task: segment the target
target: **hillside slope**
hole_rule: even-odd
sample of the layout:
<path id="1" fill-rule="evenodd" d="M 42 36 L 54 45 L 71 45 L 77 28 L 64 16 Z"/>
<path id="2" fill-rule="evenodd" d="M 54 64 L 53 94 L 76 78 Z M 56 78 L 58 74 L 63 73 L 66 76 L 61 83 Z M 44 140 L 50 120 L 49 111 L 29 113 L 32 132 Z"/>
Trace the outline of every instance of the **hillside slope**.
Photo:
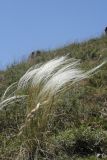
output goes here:
<path id="1" fill-rule="evenodd" d="M 26 102 L 17 102 L 10 107 L 4 108 L 4 110 L 0 111 L 0 160 L 62 160 L 68 160 L 72 159 L 81 160 L 96 160 L 97 155 L 98 157 L 103 159 L 107 159 L 107 63 L 103 67 L 101 67 L 97 73 L 89 78 L 80 82 L 72 87 L 69 91 L 63 93 L 57 101 L 57 103 L 53 101 L 51 106 L 54 108 L 53 113 L 49 115 L 49 118 L 45 128 L 43 124 L 39 124 L 43 128 L 36 128 L 37 122 L 42 122 L 38 120 L 42 113 L 43 114 L 41 110 L 35 115 L 38 119 L 34 121 L 32 120 L 31 124 L 26 129 L 24 133 L 20 137 L 20 128 L 25 124 L 29 111 L 28 105 L 34 104 L 32 99 Z M 27 60 L 23 61 L 18 64 L 13 64 L 7 67 L 6 71 L 0 71 L 0 97 L 1 97 L 6 88 L 13 83 L 19 80 L 21 77 L 32 65 L 46 62 L 57 56 L 68 55 L 69 58 L 73 57 L 81 60 L 81 68 L 88 70 L 102 63 L 107 57 L 107 36 L 101 36 L 101 37 L 89 40 L 85 42 L 79 43 L 74 43 L 55 50 L 45 52 L 43 51 L 37 54 L 32 58 L 31 57 Z M 33 93 L 33 89 L 30 92 L 31 96 Z M 49 114 L 47 110 L 47 115 Z"/>

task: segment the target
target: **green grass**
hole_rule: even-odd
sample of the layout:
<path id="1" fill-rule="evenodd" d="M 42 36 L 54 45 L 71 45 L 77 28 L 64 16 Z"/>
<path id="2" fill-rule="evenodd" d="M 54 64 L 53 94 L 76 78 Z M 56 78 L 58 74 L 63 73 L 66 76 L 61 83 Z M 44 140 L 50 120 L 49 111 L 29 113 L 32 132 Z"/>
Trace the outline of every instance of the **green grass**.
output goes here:
<path id="1" fill-rule="evenodd" d="M 101 158 L 106 160 L 107 150 L 107 112 L 107 63 L 99 70 L 99 72 L 88 79 L 84 80 L 79 83 L 74 85 L 70 90 L 65 93 L 61 94 L 56 104 L 54 100 L 50 103 L 54 109 L 50 114 L 47 109 L 48 119 L 46 119 L 46 113 L 43 119 L 42 118 L 43 111 L 39 109 L 29 123 L 27 123 L 23 133 L 19 136 L 21 126 L 27 122 L 27 116 L 29 112 L 33 109 L 32 107 L 34 103 L 33 98 L 34 95 L 32 90 L 28 92 L 31 96 L 28 102 L 18 102 L 11 107 L 11 106 L 4 110 L 0 112 L 0 159 L 3 160 L 27 160 L 31 158 L 32 160 L 36 159 L 36 155 L 38 160 L 46 160 L 50 159 L 61 160 L 67 160 L 71 159 L 78 160 L 97 160 L 96 155 L 98 151 L 104 153 L 105 158 Z M 2 77 L 0 80 L 0 97 L 7 87 L 11 84 L 19 80 L 22 75 L 26 72 L 28 68 L 34 64 L 45 62 L 57 56 L 65 55 L 69 53 L 69 57 L 72 57 L 81 59 L 81 67 L 87 70 L 92 68 L 100 63 L 107 58 L 107 36 L 101 36 L 101 37 L 89 40 L 85 42 L 79 43 L 74 43 L 55 50 L 44 52 L 44 51 L 39 55 L 31 62 L 25 60 L 19 63 L 20 64 L 15 63 L 10 66 L 9 65 L 5 71 L 0 71 L 0 77 Z M 84 156 L 83 150 L 86 152 Z M 30 104 L 31 108 L 28 108 Z"/>

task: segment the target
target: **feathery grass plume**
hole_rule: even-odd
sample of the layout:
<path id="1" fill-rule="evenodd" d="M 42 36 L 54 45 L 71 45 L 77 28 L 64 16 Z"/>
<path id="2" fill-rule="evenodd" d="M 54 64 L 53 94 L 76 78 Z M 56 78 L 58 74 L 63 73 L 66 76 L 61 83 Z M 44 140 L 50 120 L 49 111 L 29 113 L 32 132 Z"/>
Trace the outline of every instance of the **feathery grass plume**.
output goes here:
<path id="1" fill-rule="evenodd" d="M 21 91 L 29 86 L 31 88 L 33 87 L 34 92 L 36 92 L 38 93 L 33 95 L 33 100 L 37 102 L 36 104 L 40 102 L 43 103 L 44 101 L 48 101 L 53 96 L 60 92 L 63 87 L 67 84 L 70 83 L 70 86 L 75 83 L 85 78 L 86 78 L 95 73 L 96 70 L 106 63 L 106 59 L 103 63 L 96 67 L 86 72 L 85 72 L 78 67 L 80 63 L 80 60 L 77 60 L 73 58 L 67 58 L 67 56 L 63 56 L 59 58 L 55 58 L 42 65 L 37 65 L 33 67 L 30 68 L 20 79 L 18 83 L 16 82 L 9 86 L 4 93 L 1 100 L 0 107 L 1 108 L 2 108 L 13 101 L 13 103 L 18 99 L 20 99 L 17 97 L 23 98 L 26 96 L 24 95 L 15 95 L 15 92 L 19 91 L 20 90 Z M 15 86 L 16 88 L 16 90 L 10 94 L 8 96 L 8 94 Z M 37 92 L 38 89 L 36 88 L 39 88 L 39 92 Z M 7 96 L 7 100 L 6 98 Z"/>
<path id="2" fill-rule="evenodd" d="M 78 78 L 79 78 L 79 77 L 82 73 L 83 72 L 77 69 L 71 69 L 67 68 L 69 67 L 68 65 L 65 69 L 65 67 L 57 72 L 54 76 L 50 79 L 49 80 L 46 84 L 42 90 L 40 94 L 41 94 L 41 96 L 49 94 L 49 96 L 55 96 L 53 95 L 57 94 L 58 90 L 59 92 L 62 86 L 63 88 L 65 84 Z"/>
<path id="3" fill-rule="evenodd" d="M 88 78 L 88 77 L 93 75 L 95 72 L 96 71 L 105 64 L 107 63 L 107 59 L 105 60 L 101 63 L 101 64 L 94 68 L 86 72 L 86 78 Z"/>
<path id="4" fill-rule="evenodd" d="M 32 82 L 30 81 L 34 78 L 33 77 L 38 71 L 39 70 L 38 65 L 34 65 L 36 66 L 32 66 L 20 79 L 18 85 L 18 90 L 23 89 L 24 89 L 29 86 L 27 85 Z"/>
<path id="5" fill-rule="evenodd" d="M 61 57 L 61 58 L 52 60 L 41 66 L 39 64 L 39 66 L 37 65 L 33 67 L 31 67 L 19 81 L 18 86 L 19 89 L 22 88 L 26 87 L 28 84 L 28 83 L 32 81 L 32 85 L 35 85 L 35 87 L 37 83 L 38 85 L 42 80 L 43 82 L 44 77 L 45 75 L 45 77 L 50 75 L 50 73 L 56 68 L 54 67 L 58 67 L 65 58 L 66 57 Z"/>
<path id="6" fill-rule="evenodd" d="M 71 63 L 75 60 L 73 58 L 68 60 L 66 55 L 64 58 L 64 56 L 62 57 L 53 59 L 48 62 L 40 67 L 39 71 L 34 77 L 32 81 L 32 86 L 35 86 L 41 84 L 41 82 L 47 82 L 50 77 L 53 76 L 54 73 L 60 68 L 62 68 L 60 67 L 69 63 Z"/>
<path id="7" fill-rule="evenodd" d="M 25 74 L 19 81 L 18 85 L 18 89 L 23 88 L 24 88 L 29 84 L 27 83 L 31 83 L 31 86 L 37 87 L 36 86 L 41 84 L 42 81 L 42 83 L 47 81 L 53 74 L 54 72 L 60 68 L 61 68 L 61 66 L 71 62 L 73 62 L 76 60 L 72 58 L 71 59 L 67 59 L 67 56 L 61 56 L 63 57 L 53 59 L 44 64 L 40 66 L 40 65 L 38 66 L 37 64 L 33 69 L 33 67 L 25 73 Z"/>
<path id="8" fill-rule="evenodd" d="M 1 110 L 5 107 L 16 102 L 21 101 L 21 100 L 26 98 L 28 96 L 26 95 L 16 95 L 18 96 L 15 95 L 11 97 L 4 100 L 0 102 L 0 110 Z"/>
<path id="9" fill-rule="evenodd" d="M 103 62 L 98 66 L 86 72 L 81 70 L 78 68 L 77 67 L 78 63 L 79 65 L 79 61 L 76 61 L 76 62 L 72 64 L 68 64 L 64 66 L 55 73 L 54 74 L 47 82 L 44 86 L 39 95 L 38 96 L 40 100 L 42 97 L 46 97 L 47 99 L 47 100 L 61 91 L 62 91 L 62 88 L 67 84 L 71 84 L 68 86 L 70 86 L 79 81 L 86 78 L 90 77 L 91 75 L 96 73 L 95 71 L 100 68 L 100 67 L 106 63 L 106 61 Z"/>
<path id="10" fill-rule="evenodd" d="M 1 101 L 5 100 L 7 96 L 8 99 L 12 94 L 14 94 L 14 92 L 8 95 L 9 92 L 11 92 L 11 90 L 15 88 L 17 86 L 17 82 L 15 82 L 9 86 L 5 91 L 1 98 Z"/>
<path id="11" fill-rule="evenodd" d="M 35 88 L 39 86 L 41 88 L 40 93 L 39 95 L 38 93 L 38 97 L 44 97 L 44 93 L 45 95 L 48 93 L 51 95 L 55 95 L 63 86 L 70 82 L 71 82 L 71 85 L 77 82 L 90 76 L 95 73 L 95 71 L 99 68 L 104 64 L 107 62 L 105 60 L 103 63 L 96 67 L 86 72 L 83 71 L 79 69 L 78 64 L 79 66 L 80 62 L 79 60 L 72 59 L 74 58 L 67 59 L 67 56 L 63 56 L 63 57 L 53 59 L 49 61 L 43 65 L 39 66 L 41 67 L 36 66 L 27 71 L 24 76 L 20 79 L 18 85 L 18 89 L 26 88 L 26 86 L 30 85 L 30 87 L 35 87 Z M 43 85 L 43 90 L 42 88 Z"/>
<path id="12" fill-rule="evenodd" d="M 31 81 L 34 75 L 38 72 L 39 68 L 37 68 L 41 65 L 36 65 L 32 67 L 20 78 L 18 85 L 18 89 L 17 87 L 18 90 L 26 88 Z"/>

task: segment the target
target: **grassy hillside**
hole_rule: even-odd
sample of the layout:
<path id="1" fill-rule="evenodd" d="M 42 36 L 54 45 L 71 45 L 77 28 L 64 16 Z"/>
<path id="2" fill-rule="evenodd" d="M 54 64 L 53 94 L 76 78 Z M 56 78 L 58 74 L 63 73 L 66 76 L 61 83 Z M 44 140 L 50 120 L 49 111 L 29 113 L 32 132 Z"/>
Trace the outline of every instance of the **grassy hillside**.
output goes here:
<path id="1" fill-rule="evenodd" d="M 22 101 L 12 104 L 0 111 L 0 160 L 73 160 L 96 160 L 98 155 L 100 159 L 107 159 L 107 63 L 103 67 L 101 67 L 97 73 L 89 78 L 81 81 L 72 86 L 68 92 L 68 90 L 60 95 L 56 102 L 55 100 L 52 100 L 51 109 L 53 107 L 52 114 L 47 110 L 48 121 L 45 117 L 41 122 L 41 118 L 44 113 L 42 109 L 38 110 L 35 114 L 32 120 L 28 124 L 27 117 L 30 112 L 32 108 L 27 107 L 35 105 L 32 98 L 34 93 L 32 88 L 29 92 L 31 98 L 26 101 Z M 6 71 L 0 71 L 0 97 L 1 97 L 6 88 L 13 83 L 19 80 L 21 77 L 32 65 L 46 62 L 57 56 L 68 55 L 69 58 L 74 57 L 72 58 L 81 59 L 80 67 L 87 71 L 88 70 L 98 65 L 106 59 L 107 59 L 107 36 L 102 36 L 85 42 L 79 43 L 74 43 L 55 50 L 46 52 L 42 51 L 39 54 L 35 55 L 33 59 L 29 58 L 28 59 L 17 64 L 13 64 L 7 67 Z M 21 135 L 19 134 L 21 129 L 23 125 L 27 126 L 24 131 Z"/>

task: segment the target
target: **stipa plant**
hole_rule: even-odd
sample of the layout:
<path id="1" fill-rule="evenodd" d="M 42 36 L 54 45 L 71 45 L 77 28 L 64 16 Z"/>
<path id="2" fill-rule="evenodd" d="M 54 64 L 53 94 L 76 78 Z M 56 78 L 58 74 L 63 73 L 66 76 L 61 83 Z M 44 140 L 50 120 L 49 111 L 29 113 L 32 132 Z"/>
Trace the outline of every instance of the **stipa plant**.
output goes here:
<path id="1" fill-rule="evenodd" d="M 19 81 L 19 82 L 13 84 L 7 88 L 3 96 L 2 97 L 0 104 L 0 109 L 1 111 L 5 108 L 10 106 L 11 108 L 11 104 L 16 102 L 19 101 L 25 100 L 28 102 L 27 105 L 26 117 L 25 122 L 21 127 L 18 135 L 22 137 L 22 141 L 25 141 L 21 144 L 25 143 L 31 146 L 31 150 L 34 150 L 33 154 L 33 156 L 35 151 L 37 157 L 38 145 L 40 151 L 40 144 L 43 140 L 45 136 L 45 132 L 48 132 L 47 127 L 47 123 L 49 122 L 49 118 L 51 117 L 53 112 L 57 106 L 57 101 L 61 96 L 63 94 L 70 89 L 72 85 L 80 81 L 81 80 L 86 78 L 95 73 L 97 69 L 101 67 L 102 65 L 106 63 L 106 61 L 103 62 L 103 63 L 96 67 L 88 71 L 84 71 L 79 68 L 80 60 L 77 60 L 72 58 L 68 59 L 66 55 L 62 57 L 53 59 L 42 65 L 42 64 L 37 65 L 32 67 L 23 75 Z M 32 146 L 30 145 L 28 144 L 32 144 Z M 19 158 L 20 160 L 20 155 Z"/>

